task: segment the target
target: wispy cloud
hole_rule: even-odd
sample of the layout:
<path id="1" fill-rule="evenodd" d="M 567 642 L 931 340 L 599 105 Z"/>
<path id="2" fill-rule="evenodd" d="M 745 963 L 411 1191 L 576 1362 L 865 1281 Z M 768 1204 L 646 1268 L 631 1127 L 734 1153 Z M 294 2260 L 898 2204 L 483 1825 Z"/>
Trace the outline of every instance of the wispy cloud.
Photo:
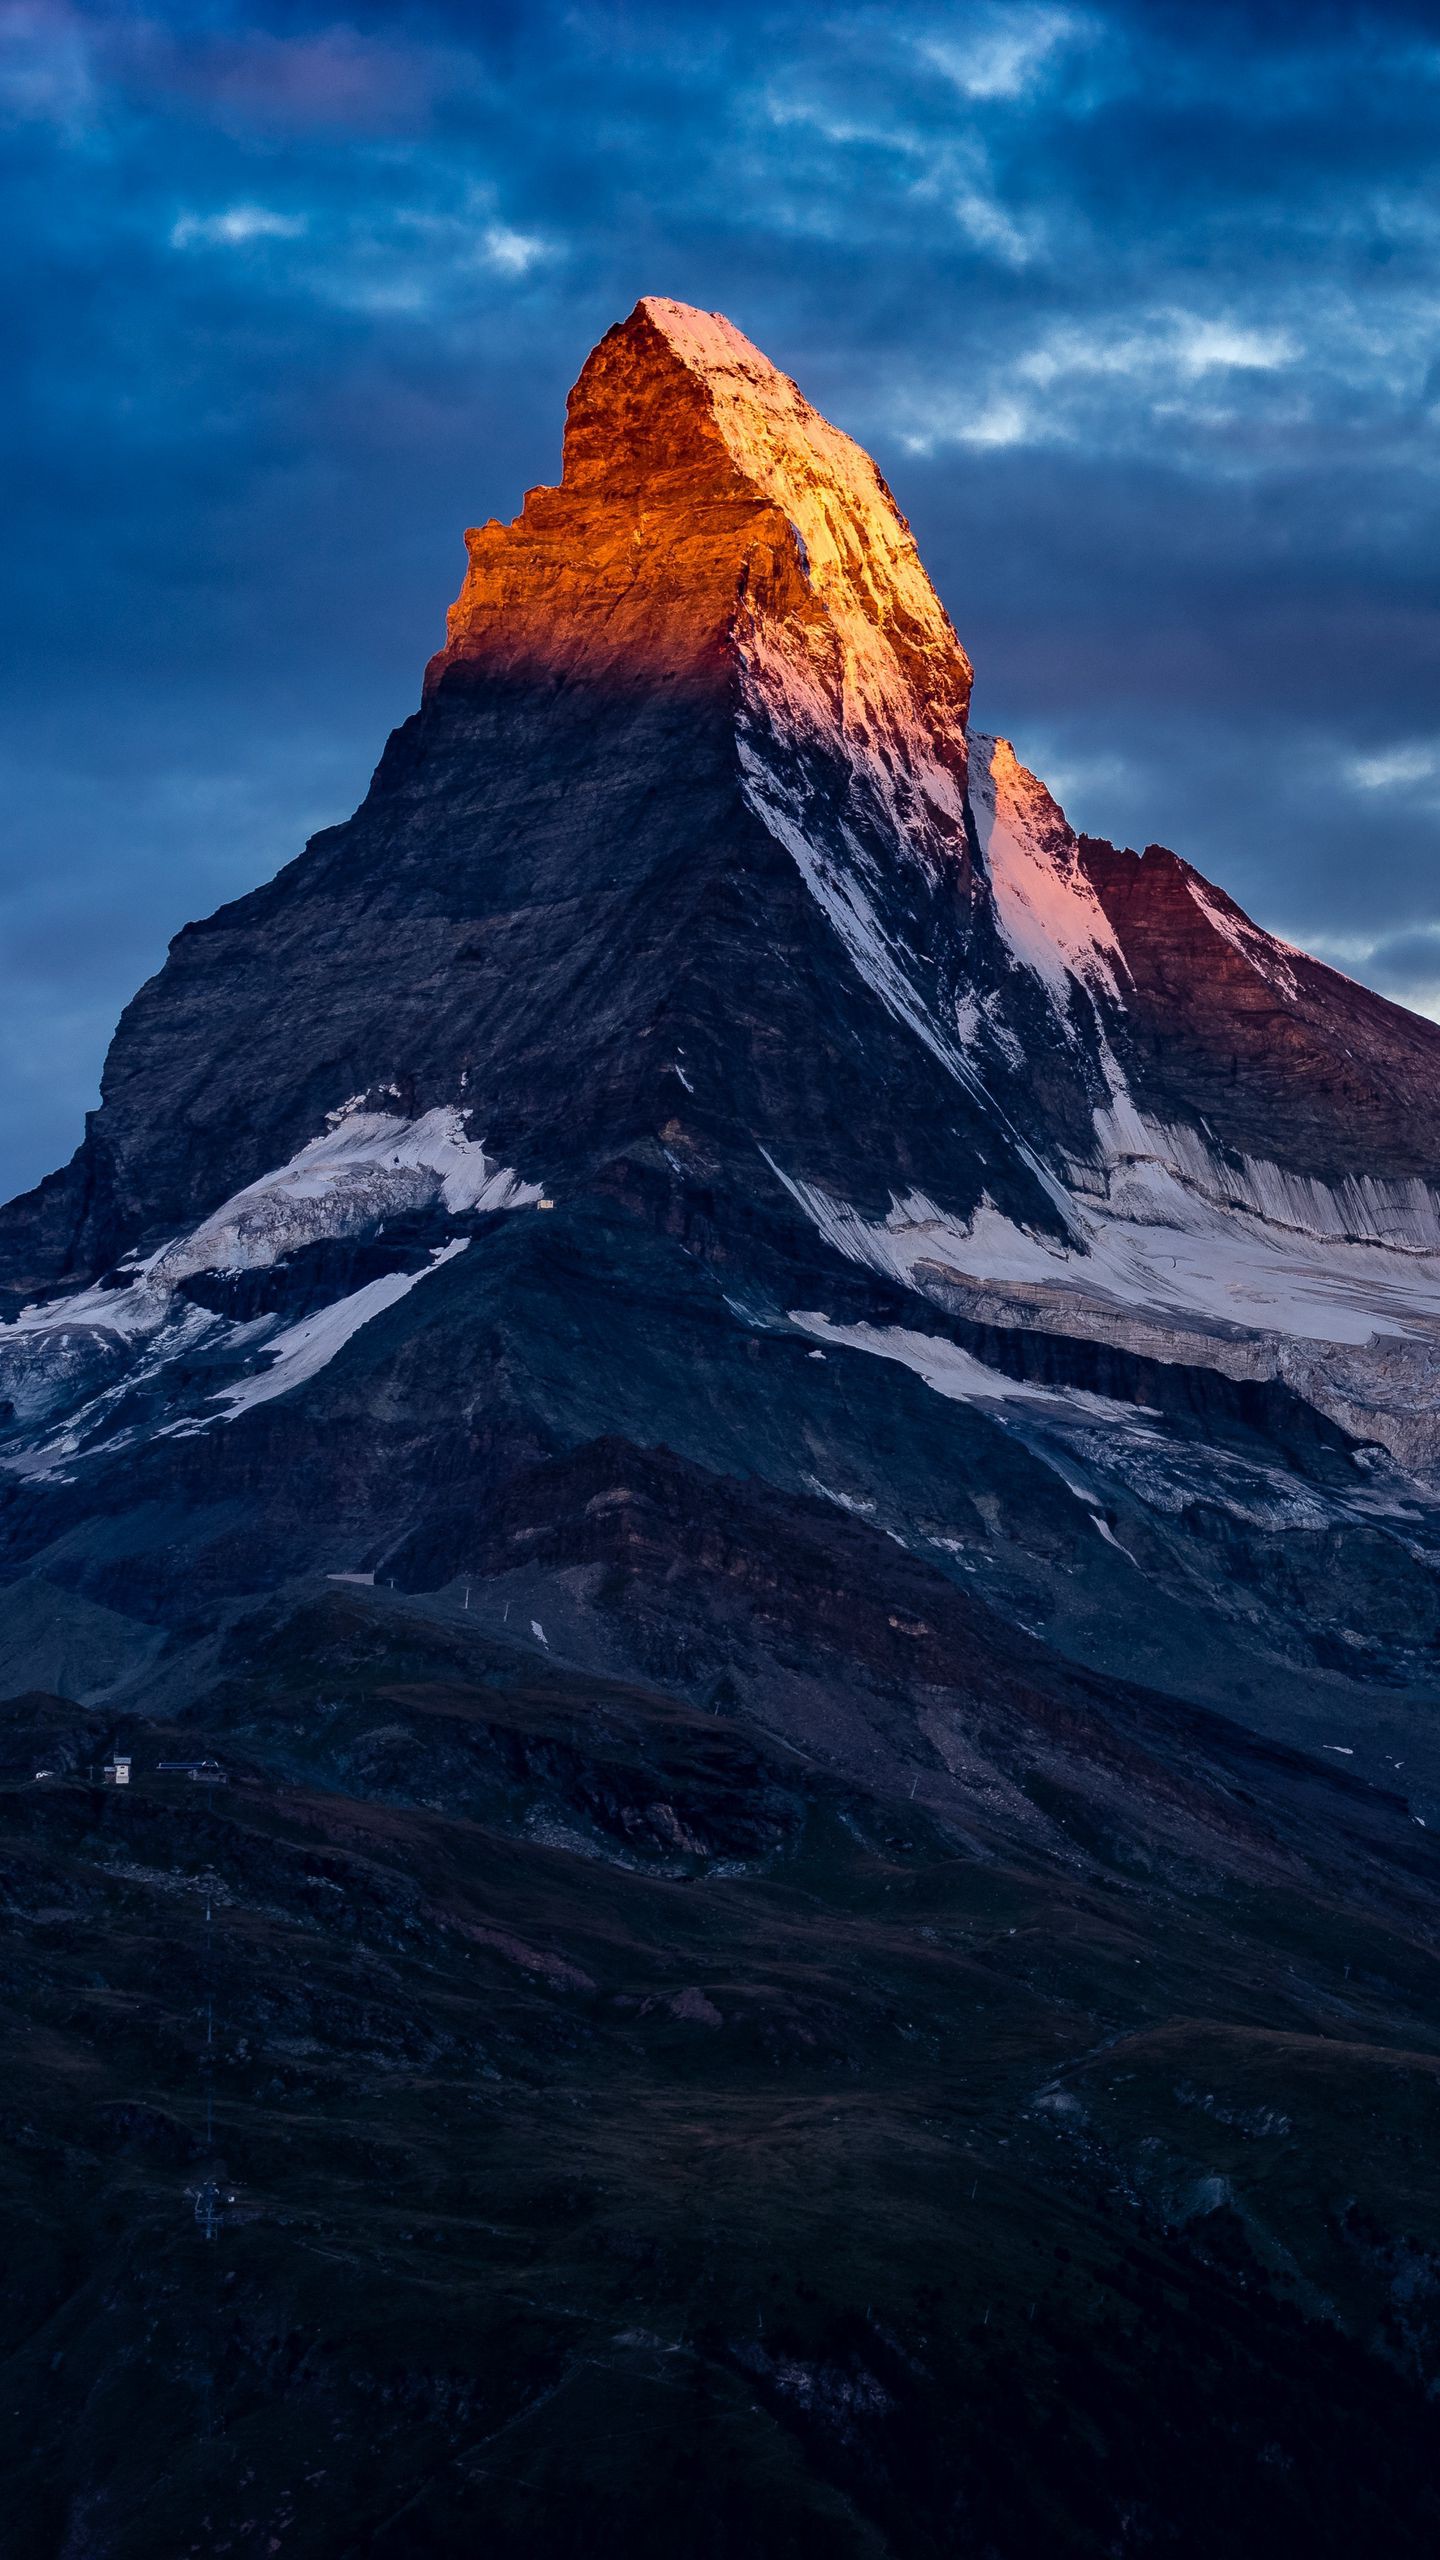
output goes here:
<path id="1" fill-rule="evenodd" d="M 1059 57 L 1080 45 L 1094 43 L 1099 32 L 1095 20 L 1064 8 L 1024 7 L 977 11 L 964 35 L 921 38 L 917 48 L 922 60 L 940 72 L 964 98 L 978 102 L 1019 101 L 1054 74 Z"/>
<path id="2" fill-rule="evenodd" d="M 1345 776 L 1352 786 L 1366 793 L 1403 791 L 1440 778 L 1440 742 L 1411 742 L 1382 751 L 1352 758 L 1344 765 Z"/>
<path id="3" fill-rule="evenodd" d="M 1124 323 L 1052 324 L 1030 345 L 983 351 L 963 388 L 908 386 L 896 410 L 899 430 L 908 450 L 931 453 L 951 444 L 976 448 L 1112 441 L 1127 448 L 1149 420 L 1161 417 L 1223 424 L 1227 412 L 1215 406 L 1214 387 L 1226 378 L 1280 375 L 1298 362 L 1299 348 L 1288 330 L 1170 308 L 1146 313 Z"/>
<path id="4" fill-rule="evenodd" d="M 1182 311 L 1171 315 L 1174 359 L 1180 371 L 1193 378 L 1217 371 L 1274 372 L 1295 362 L 1299 351 L 1288 329 L 1245 326 L 1225 317 L 1206 319 Z"/>
<path id="5" fill-rule="evenodd" d="M 484 262 L 499 274 L 516 277 L 523 276 L 552 253 L 548 243 L 536 236 L 524 233 L 499 223 L 489 223 L 481 235 L 480 247 Z"/>
<path id="6" fill-rule="evenodd" d="M 1215 372 L 1272 373 L 1294 362 L 1298 349 L 1284 328 L 1247 326 L 1223 314 L 1210 316 L 1173 308 L 1152 311 L 1118 327 L 1061 324 L 1020 357 L 1016 370 L 1022 379 L 1047 392 L 1064 383 L 1096 378 L 1116 378 L 1153 391 L 1177 380 L 1193 382 Z"/>
<path id="7" fill-rule="evenodd" d="M 308 228 L 304 216 L 287 215 L 256 204 L 238 204 L 208 215 L 188 212 L 175 219 L 169 234 L 171 246 L 179 250 L 201 247 L 243 248 L 262 240 L 298 239 Z"/>
<path id="8" fill-rule="evenodd" d="M 993 254 L 1006 265 L 1016 269 L 1028 265 L 1037 253 L 1036 225 L 1017 221 L 996 198 L 972 186 L 963 186 L 955 197 L 953 210 L 958 226 L 976 248 Z"/>

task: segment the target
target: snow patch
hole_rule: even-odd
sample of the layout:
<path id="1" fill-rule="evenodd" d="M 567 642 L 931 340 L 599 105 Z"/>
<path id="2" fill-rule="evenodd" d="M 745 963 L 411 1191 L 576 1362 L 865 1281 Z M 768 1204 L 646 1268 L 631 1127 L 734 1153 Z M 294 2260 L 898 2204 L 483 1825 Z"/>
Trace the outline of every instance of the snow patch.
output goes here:
<path id="1" fill-rule="evenodd" d="M 456 1238 L 436 1249 L 422 1270 L 385 1274 L 330 1306 L 315 1312 L 274 1338 L 265 1348 L 269 1365 L 224 1392 L 215 1400 L 222 1406 L 221 1419 L 231 1421 L 243 1412 L 291 1391 L 327 1366 L 363 1326 L 407 1295 L 419 1281 L 466 1249 L 469 1238 Z"/>
<path id="2" fill-rule="evenodd" d="M 364 1235 L 393 1217 L 421 1213 L 437 1217 L 514 1209 L 542 1202 L 542 1188 L 490 1159 L 452 1105 L 411 1120 L 362 1108 L 355 1096 L 327 1116 L 325 1129 L 287 1162 L 235 1194 L 186 1235 L 121 1263 L 118 1284 L 29 1305 L 0 1329 L 0 1396 L 11 1405 L 19 1430 L 1 1464 L 25 1475 L 53 1474 L 68 1460 L 128 1444 L 150 1430 L 181 1437 L 285 1393 L 324 1367 L 355 1331 L 464 1246 L 465 1238 L 441 1242 L 423 1269 L 387 1274 L 278 1333 L 274 1315 L 236 1323 L 181 1296 L 178 1284 L 196 1273 L 265 1270 L 309 1244 Z M 110 1429 L 114 1416 L 142 1389 L 163 1388 L 168 1375 L 177 1379 L 169 1421 Z M 248 1375 L 197 1409 L 192 1370 L 196 1360 L 253 1363 Z"/>
<path id="3" fill-rule="evenodd" d="M 1103 1540 L 1133 1563 L 1135 1560 L 1128 1549 L 1117 1539 L 1109 1525 L 1101 1515 L 1092 1511 L 1090 1515 L 1093 1525 Z"/>
<path id="4" fill-rule="evenodd" d="M 853 1497 L 829 1487 L 812 1475 L 807 1475 L 802 1479 L 814 1494 L 851 1515 L 867 1519 L 873 1518 L 877 1507 L 873 1500 Z"/>
<path id="5" fill-rule="evenodd" d="M 776 778 L 750 741 L 740 739 L 740 757 L 747 798 L 767 829 L 792 857 L 812 895 L 829 920 L 858 973 L 896 1019 L 902 1022 L 960 1082 L 982 1100 L 986 1097 L 973 1066 L 958 1041 L 949 1037 L 929 1012 L 913 981 L 914 956 L 886 930 L 871 896 L 857 874 L 866 859 L 852 838 L 847 848 L 855 862 L 855 869 L 845 868 L 835 854 L 810 839 Z"/>
<path id="6" fill-rule="evenodd" d="M 952 1219 L 921 1193 L 895 1200 L 883 1223 L 775 1168 L 813 1225 L 845 1256 L 924 1292 L 926 1269 L 1001 1284 L 1169 1320 L 1181 1315 L 1204 1327 L 1330 1344 L 1368 1345 L 1381 1338 L 1430 1333 L 1440 1322 L 1440 1254 L 1328 1232 L 1272 1224 L 1260 1213 L 1238 1205 L 1221 1213 L 1156 1159 L 1140 1184 L 1118 1185 L 1108 1202 L 1074 1202 L 1077 1237 L 1071 1244 L 1019 1226 L 986 1200 L 967 1223 Z"/>
<path id="7" fill-rule="evenodd" d="M 351 1104 L 287 1163 L 238 1192 L 150 1266 L 151 1281 L 162 1286 L 201 1269 L 229 1272 L 268 1267 L 306 1244 L 360 1234 L 390 1217 L 441 1207 L 455 1214 L 512 1208 L 539 1202 L 543 1188 L 492 1162 L 480 1143 L 467 1137 L 459 1109 L 441 1106 L 412 1121 L 357 1109 Z"/>
<path id="8" fill-rule="evenodd" d="M 1080 1389 L 1050 1389 L 1015 1380 L 979 1361 L 959 1346 L 943 1338 L 900 1327 L 869 1324 L 836 1325 L 820 1312 L 791 1310 L 790 1321 L 803 1330 L 832 1343 L 898 1362 L 915 1372 L 935 1393 L 956 1401 L 1021 1402 L 1042 1406 L 1053 1413 L 1081 1414 L 1108 1421 L 1121 1420 L 1131 1425 L 1146 1410 Z"/>
<path id="9" fill-rule="evenodd" d="M 964 1022 L 957 1016 L 955 1038 L 936 1019 L 916 985 L 916 956 L 888 931 L 860 875 L 871 866 L 851 830 L 840 831 L 853 867 L 847 868 L 824 844 L 815 842 L 799 820 L 795 795 L 788 795 L 754 745 L 742 736 L 738 744 L 746 798 L 755 814 L 790 855 L 859 974 L 886 1007 L 989 1114 L 1067 1225 L 1071 1217 L 1071 1197 L 1063 1184 L 1016 1129 L 983 1083 L 964 1047 Z"/>
<path id="10" fill-rule="evenodd" d="M 1288 1171 L 1269 1159 L 1220 1155 L 1195 1128 L 1151 1122 L 1137 1113 L 1124 1090 L 1116 1090 L 1109 1106 L 1094 1115 L 1100 1165 L 1069 1167 L 1078 1189 L 1101 1192 L 1108 1212 L 1147 1223 L 1195 1227 L 1240 1214 L 1315 1243 L 1378 1246 L 1400 1253 L 1426 1255 L 1440 1249 L 1440 1195 L 1421 1180 L 1385 1181 L 1353 1176 L 1333 1185 Z"/>

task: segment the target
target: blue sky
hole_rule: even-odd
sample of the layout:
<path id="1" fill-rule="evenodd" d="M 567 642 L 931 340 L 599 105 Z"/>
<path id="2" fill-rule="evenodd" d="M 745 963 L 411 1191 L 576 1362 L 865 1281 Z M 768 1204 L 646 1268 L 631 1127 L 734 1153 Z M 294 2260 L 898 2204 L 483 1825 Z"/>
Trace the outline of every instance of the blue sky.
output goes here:
<path id="1" fill-rule="evenodd" d="M 1433 6 L 810 5 L 357 7 L 98 6 L 0 0 L 0 316 L 18 390 L 2 411 L 11 523 L 0 561 L 5 842 L 0 877 L 0 1193 L 71 1152 L 117 1012 L 183 922 L 266 876 L 359 798 L 389 726 L 408 712 L 463 567 L 461 532 L 557 474 L 564 394 L 592 342 L 645 291 L 722 308 L 881 460 L 977 666 L 976 718 L 1009 733 L 1082 826 L 1132 843 L 1171 842 L 1273 926 L 1390 992 L 1440 1014 L 1440 267 L 1440 21 Z"/>

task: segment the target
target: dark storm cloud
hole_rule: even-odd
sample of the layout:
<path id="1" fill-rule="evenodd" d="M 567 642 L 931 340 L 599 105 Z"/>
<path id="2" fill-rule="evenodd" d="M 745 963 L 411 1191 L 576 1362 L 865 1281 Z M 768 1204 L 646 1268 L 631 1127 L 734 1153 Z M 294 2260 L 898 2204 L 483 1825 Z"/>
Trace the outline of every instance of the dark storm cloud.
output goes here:
<path id="1" fill-rule="evenodd" d="M 0 460 L 20 501 L 3 564 L 9 679 L 0 736 L 13 829 L 3 883 L 5 1035 L 0 1188 L 69 1152 L 113 1016 L 180 922 L 262 877 L 358 797 L 386 726 L 408 709 L 461 567 L 459 531 L 557 471 L 563 395 L 590 343 L 645 290 L 724 307 L 882 460 L 978 665 L 977 716 L 1008 731 L 1092 830 L 1177 844 L 1274 925 L 1410 1001 L 1440 1002 L 1437 530 L 1434 140 L 1440 61 L 1433 11 L 1397 7 L 733 6 L 88 7 L 0 0 L 0 219 L 28 252 L 0 277 L 0 317 L 22 390 L 0 426 Z"/>

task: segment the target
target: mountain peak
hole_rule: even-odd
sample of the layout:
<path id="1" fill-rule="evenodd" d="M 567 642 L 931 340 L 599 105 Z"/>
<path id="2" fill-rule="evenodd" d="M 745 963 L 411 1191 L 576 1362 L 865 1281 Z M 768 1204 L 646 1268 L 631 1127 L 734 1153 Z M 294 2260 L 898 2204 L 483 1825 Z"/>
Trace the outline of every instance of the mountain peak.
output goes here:
<path id="1" fill-rule="evenodd" d="M 641 315 L 658 329 L 686 364 L 701 372 L 738 370 L 757 379 L 772 376 L 786 382 L 776 366 L 724 314 L 699 308 L 668 297 L 651 295 L 641 297 L 630 319 Z"/>
<path id="2" fill-rule="evenodd" d="M 562 484 L 569 493 L 603 491 L 614 498 L 644 491 L 653 498 L 725 499 L 771 495 L 760 460 L 765 440 L 760 421 L 806 408 L 796 387 L 723 316 L 658 297 L 646 297 L 593 348 L 568 399 Z"/>
<path id="3" fill-rule="evenodd" d="M 593 349 L 569 398 L 561 487 L 531 490 L 519 518 L 466 533 L 471 566 L 430 679 L 528 667 L 612 677 L 731 672 L 763 629 L 786 634 L 784 653 L 804 692 L 823 691 L 840 726 L 892 729 L 900 696 L 920 697 L 919 723 L 962 767 L 971 667 L 920 561 L 910 528 L 871 457 L 809 404 L 792 381 L 722 315 L 651 295 Z"/>

